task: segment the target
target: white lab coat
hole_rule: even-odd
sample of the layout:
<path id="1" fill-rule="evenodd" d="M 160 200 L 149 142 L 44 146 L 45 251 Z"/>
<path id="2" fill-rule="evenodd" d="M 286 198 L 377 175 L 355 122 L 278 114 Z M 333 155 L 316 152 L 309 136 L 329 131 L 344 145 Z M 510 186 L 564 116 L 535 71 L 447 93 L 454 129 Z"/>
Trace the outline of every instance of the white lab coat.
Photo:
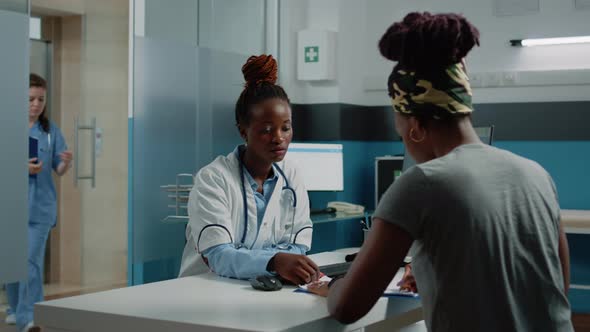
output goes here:
<path id="1" fill-rule="evenodd" d="M 200 274 L 210 270 L 201 257 L 202 252 L 209 248 L 222 244 L 232 243 L 240 246 L 245 226 L 243 193 L 239 161 L 236 151 L 226 156 L 219 156 L 211 163 L 200 170 L 195 177 L 195 184 L 190 193 L 188 204 L 189 221 L 186 230 L 187 241 L 183 254 L 179 277 Z M 309 199 L 300 173 L 298 173 L 293 161 L 285 160 L 277 164 L 284 173 L 291 187 L 295 190 L 297 197 L 293 235 L 290 241 L 293 207 L 292 192 L 282 189 L 285 185 L 284 178 L 278 173 L 278 179 L 267 207 L 258 232 L 257 212 L 253 190 L 246 180 L 245 186 L 248 215 L 248 227 L 243 245 L 247 248 L 258 249 L 266 248 L 279 243 L 294 243 L 311 249 L 312 233 L 312 224 L 309 211 Z"/>

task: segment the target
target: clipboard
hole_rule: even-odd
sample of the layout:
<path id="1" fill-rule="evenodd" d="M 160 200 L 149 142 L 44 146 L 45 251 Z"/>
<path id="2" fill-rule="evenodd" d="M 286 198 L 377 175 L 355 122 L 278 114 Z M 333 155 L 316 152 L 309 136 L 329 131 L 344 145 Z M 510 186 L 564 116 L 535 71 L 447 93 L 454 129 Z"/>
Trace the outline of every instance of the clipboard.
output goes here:
<path id="1" fill-rule="evenodd" d="M 38 158 L 38 139 L 34 137 L 29 136 L 29 159 L 34 158 Z M 29 178 L 36 178 L 37 176 L 37 174 L 29 174 Z"/>

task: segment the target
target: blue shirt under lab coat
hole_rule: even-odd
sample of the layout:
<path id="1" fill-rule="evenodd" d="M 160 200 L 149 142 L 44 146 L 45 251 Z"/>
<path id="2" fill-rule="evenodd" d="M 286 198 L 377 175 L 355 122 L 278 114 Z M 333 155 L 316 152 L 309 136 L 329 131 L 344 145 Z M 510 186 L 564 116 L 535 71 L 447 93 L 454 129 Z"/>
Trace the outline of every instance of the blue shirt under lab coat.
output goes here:
<path id="1" fill-rule="evenodd" d="M 58 127 L 51 123 L 49 133 L 45 132 L 38 121 L 30 128 L 29 136 L 38 139 L 38 161 L 43 162 L 42 169 L 40 173 L 35 177 L 29 177 L 28 203 L 29 211 L 29 222 L 48 225 L 55 226 L 57 219 L 57 200 L 55 187 L 52 176 L 52 170 L 56 170 L 61 161 L 60 154 L 66 150 L 67 148 L 63 135 Z"/>
<path id="2" fill-rule="evenodd" d="M 281 250 L 275 247 L 270 247 L 261 249 L 253 250 L 245 248 L 236 249 L 233 244 L 223 244 L 209 248 L 202 253 L 207 259 L 209 265 L 218 275 L 242 279 L 252 278 L 258 275 L 267 274 L 272 274 L 266 270 L 266 268 L 271 258 L 278 252 L 283 252 L 297 254 L 305 254 L 305 247 L 298 245 L 290 244 L 287 249 Z M 259 228 L 263 219 L 266 208 L 278 180 L 278 175 L 275 170 L 274 176 L 265 180 L 263 184 L 263 195 L 257 191 L 259 186 L 244 166 L 243 168 L 244 174 L 254 193 L 257 212 L 257 223 Z"/>

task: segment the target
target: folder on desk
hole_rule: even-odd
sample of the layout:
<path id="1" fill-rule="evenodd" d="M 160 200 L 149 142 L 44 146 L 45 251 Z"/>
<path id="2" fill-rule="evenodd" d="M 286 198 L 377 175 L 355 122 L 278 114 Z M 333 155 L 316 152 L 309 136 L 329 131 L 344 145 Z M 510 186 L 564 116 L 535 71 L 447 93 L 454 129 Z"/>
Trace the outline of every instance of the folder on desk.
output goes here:
<path id="1" fill-rule="evenodd" d="M 387 297 L 392 296 L 414 297 L 418 297 L 419 295 L 420 294 L 416 293 L 410 291 L 400 290 L 400 288 L 398 284 L 402 279 L 405 272 L 404 268 L 400 268 L 388 286 L 384 292 L 383 296 Z"/>
<path id="2" fill-rule="evenodd" d="M 34 158 L 38 158 L 38 139 L 34 137 L 29 136 L 29 159 Z M 29 174 L 29 177 L 31 178 L 35 178 L 38 176 L 35 174 Z M 37 163 L 39 162 L 37 159 Z"/>

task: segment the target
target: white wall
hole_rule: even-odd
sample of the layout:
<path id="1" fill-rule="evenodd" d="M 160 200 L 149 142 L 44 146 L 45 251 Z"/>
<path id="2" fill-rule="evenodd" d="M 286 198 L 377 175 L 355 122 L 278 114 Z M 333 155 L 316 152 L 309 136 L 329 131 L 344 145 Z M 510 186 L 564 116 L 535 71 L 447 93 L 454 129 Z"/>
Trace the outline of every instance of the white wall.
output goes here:
<path id="1" fill-rule="evenodd" d="M 279 83 L 284 87 L 293 103 L 330 103 L 338 101 L 340 86 L 339 81 L 320 82 L 306 82 L 297 80 L 297 56 L 297 32 L 306 29 L 321 29 L 333 31 L 338 31 L 340 17 L 338 13 L 340 6 L 340 0 L 324 0 L 320 1 L 306 0 L 281 0 L 279 12 Z M 336 61 L 340 62 L 340 54 L 336 54 Z M 341 72 L 336 72 L 338 78 Z"/>
<path id="2" fill-rule="evenodd" d="M 462 13 L 480 29 L 482 46 L 471 52 L 467 59 L 469 72 L 474 74 L 506 72 L 568 70 L 590 69 L 590 45 L 575 45 L 528 48 L 517 48 L 508 46 L 508 40 L 526 37 L 543 37 L 587 35 L 590 18 L 590 11 L 575 10 L 573 1 L 540 0 L 540 12 L 531 15 L 497 17 L 493 15 L 493 0 L 484 1 L 456 0 L 441 1 L 431 0 L 339 0 L 315 1 L 281 0 L 281 81 L 295 103 L 338 102 L 369 105 L 389 105 L 385 89 L 385 82 L 394 64 L 381 57 L 377 49 L 378 40 L 389 25 L 411 11 L 452 12 Z M 337 79 L 332 82 L 313 83 L 297 81 L 295 74 L 296 54 L 294 50 L 297 30 L 322 27 L 337 32 Z M 590 84 L 579 85 L 521 86 L 486 88 L 476 88 L 474 99 L 480 103 L 579 100 L 588 100 L 590 95 Z M 365 81 L 379 84 L 380 79 L 383 83 L 380 91 L 365 91 Z"/>

